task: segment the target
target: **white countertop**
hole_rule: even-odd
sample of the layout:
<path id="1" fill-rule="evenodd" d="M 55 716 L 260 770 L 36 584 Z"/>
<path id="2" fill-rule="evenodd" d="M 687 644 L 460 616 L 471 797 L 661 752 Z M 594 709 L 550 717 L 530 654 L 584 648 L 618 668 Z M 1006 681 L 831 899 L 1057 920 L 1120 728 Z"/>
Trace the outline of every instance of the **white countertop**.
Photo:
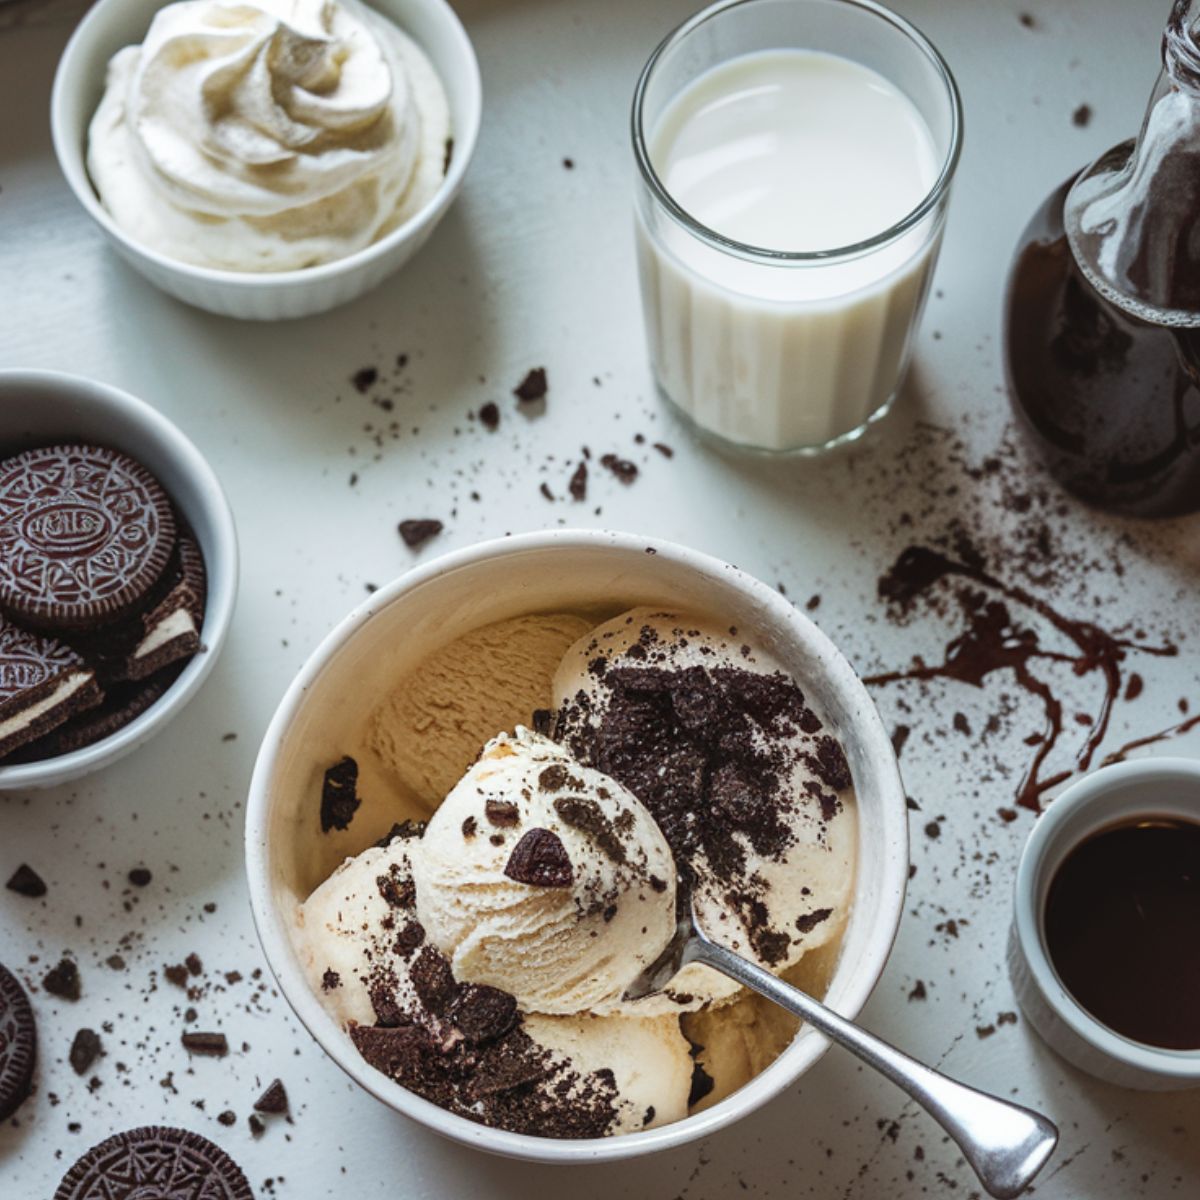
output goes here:
<path id="1" fill-rule="evenodd" d="M 30 983 L 41 1029 L 37 1093 L 0 1132 L 0 1195 L 47 1196 L 74 1157 L 113 1131 L 149 1121 L 189 1126 L 220 1142 L 245 1168 L 259 1196 L 451 1197 L 708 1200 L 737 1195 L 837 1198 L 976 1194 L 976 1184 L 952 1145 L 902 1096 L 835 1049 L 787 1096 L 707 1142 L 617 1167 L 551 1169 L 492 1159 L 442 1141 L 362 1094 L 324 1057 L 270 986 L 246 905 L 241 846 L 243 801 L 258 741 L 285 685 L 324 632 L 364 594 L 414 561 L 395 531 L 400 518 L 435 516 L 448 527 L 419 557 L 513 531 L 568 524 L 622 528 L 682 541 L 731 560 L 803 601 L 864 674 L 940 656 L 962 621 L 924 611 L 906 626 L 888 621 L 875 581 L 908 543 L 932 543 L 957 515 L 997 572 L 1074 615 L 1181 647 L 1175 659 L 1129 655 L 1147 690 L 1116 709 L 1102 753 L 1179 719 L 1179 700 L 1200 706 L 1198 519 L 1153 525 L 1105 519 L 1062 497 L 1031 467 L 1032 508 L 1021 515 L 995 499 L 1024 472 L 1019 446 L 999 474 L 968 475 L 998 449 L 1010 420 L 997 344 L 1003 272 L 1020 229 L 1040 199 L 1075 167 L 1135 131 L 1154 78 L 1165 1 L 898 2 L 944 51 L 964 91 L 967 141 L 912 383 L 893 418 L 855 454 L 786 468 L 723 459 L 694 444 L 657 405 L 645 365 L 632 254 L 627 106 L 638 68 L 658 39 L 694 6 L 677 0 L 466 0 L 459 6 L 479 52 L 485 88 L 484 132 L 461 200 L 410 268 L 361 301 L 324 317 L 272 327 L 217 319 L 166 299 L 119 262 L 68 193 L 51 154 L 46 108 L 55 61 L 84 5 L 76 0 L 22 0 L 0 7 L 0 366 L 65 368 L 121 386 L 160 407 L 198 443 L 225 482 L 240 529 L 244 581 L 230 641 L 204 691 L 159 739 L 103 774 L 54 792 L 0 798 L 0 877 L 27 860 L 51 885 L 41 902 L 0 890 L 0 959 Z M 913 879 L 895 954 L 864 1016 L 871 1028 L 964 1079 L 1045 1109 L 1062 1124 L 1062 1144 L 1036 1191 L 1047 1198 L 1195 1196 L 1200 1172 L 1200 1095 L 1146 1096 L 1098 1084 L 1058 1061 L 1019 1019 L 1003 966 L 1012 872 L 1033 814 L 1004 821 L 1043 715 L 1000 673 L 978 688 L 951 683 L 876 689 L 885 722 L 912 727 L 901 765 L 913 799 Z M 565 498 L 581 444 L 631 457 L 643 470 L 631 487 L 594 468 L 586 505 Z M 1058 756 L 1069 768 L 1098 702 L 1095 674 L 1059 679 L 1069 721 Z M 245 1121 L 263 1085 L 279 1075 L 290 1093 L 294 1118 L 253 1139 Z M 199 1011 L 194 1028 L 224 1030 L 234 1050 L 226 1059 L 189 1059 L 178 1041 L 189 1002 Z M 40 990 L 41 974 L 67 950 L 78 959 L 85 995 L 73 1006 Z M 99 1029 L 106 1048 L 93 1092 L 65 1061 L 79 1027 Z M 519 414 L 510 392 L 531 366 L 546 366 L 551 387 L 544 415 Z M 194 1000 L 163 980 L 160 969 L 194 951 L 204 963 Z M 1012 562 L 996 545 L 1026 545 L 1044 519 L 1050 532 L 1049 563 Z M 379 407 L 349 382 L 364 365 L 380 369 Z M 489 399 L 501 404 L 502 426 L 492 435 L 467 417 Z M 1196 733 L 1147 752 L 1200 753 Z M 149 887 L 130 888 L 125 874 L 140 864 L 154 873 Z M 1094 110 L 1086 128 L 1071 121 L 1082 103 Z M 677 451 L 669 461 L 648 445 L 661 439 Z"/>

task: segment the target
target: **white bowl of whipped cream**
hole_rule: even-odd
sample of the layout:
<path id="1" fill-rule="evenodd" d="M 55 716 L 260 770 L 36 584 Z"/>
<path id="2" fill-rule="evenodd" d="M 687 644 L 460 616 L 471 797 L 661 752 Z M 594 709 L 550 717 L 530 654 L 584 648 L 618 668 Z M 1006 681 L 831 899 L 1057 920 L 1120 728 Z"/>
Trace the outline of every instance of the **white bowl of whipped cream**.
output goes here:
<path id="1" fill-rule="evenodd" d="M 262 321 L 311 315 L 347 302 L 380 283 L 420 248 L 454 199 L 472 156 L 480 124 L 481 94 L 477 59 L 463 27 L 445 0 L 307 0 L 183 0 L 163 6 L 154 0 L 98 0 L 75 31 L 59 62 L 51 102 L 52 137 L 60 166 L 76 196 L 126 260 L 158 287 L 188 303 L 222 315 Z"/>

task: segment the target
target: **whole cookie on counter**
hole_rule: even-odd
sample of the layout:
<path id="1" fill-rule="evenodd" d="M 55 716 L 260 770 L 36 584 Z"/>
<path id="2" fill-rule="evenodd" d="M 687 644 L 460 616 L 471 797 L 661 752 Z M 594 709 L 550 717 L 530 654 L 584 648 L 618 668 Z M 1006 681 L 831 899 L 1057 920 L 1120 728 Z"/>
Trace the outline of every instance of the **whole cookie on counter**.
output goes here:
<path id="1" fill-rule="evenodd" d="M 58 632 L 83 629 L 116 620 L 134 609 L 164 572 L 175 541 L 176 524 L 169 498 L 148 470 L 130 457 L 100 446 L 64 444 L 25 451 L 0 462 L 0 607 L 19 622 Z"/>
<path id="2" fill-rule="evenodd" d="M 142 1127 L 115 1135 L 86 1152 L 65 1175 L 55 1193 L 55 1200 L 255 1200 L 249 1184 L 239 1166 L 218 1146 L 196 1133 L 169 1127 Z"/>
<path id="3" fill-rule="evenodd" d="M 36 1056 L 36 1024 L 32 1008 L 23 987 L 14 975 L 0 964 L 0 1120 L 5 1120 L 14 1113 L 30 1093 Z"/>
<path id="4" fill-rule="evenodd" d="M 92 670 L 77 652 L 55 639 L 22 629 L 0 617 L 0 757 L 56 728 L 73 715 L 97 704 L 102 695 Z"/>

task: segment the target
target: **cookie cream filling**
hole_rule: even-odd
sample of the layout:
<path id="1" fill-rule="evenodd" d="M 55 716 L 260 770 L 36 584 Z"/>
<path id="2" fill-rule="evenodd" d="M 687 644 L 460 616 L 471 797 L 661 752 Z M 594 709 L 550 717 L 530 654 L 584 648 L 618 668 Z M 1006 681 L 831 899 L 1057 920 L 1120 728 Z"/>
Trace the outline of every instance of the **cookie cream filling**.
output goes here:
<path id="1" fill-rule="evenodd" d="M 145 658 L 176 638 L 182 637 L 198 633 L 196 622 L 190 612 L 181 606 L 156 625 L 142 640 L 136 648 L 133 656 L 135 661 Z"/>
<path id="2" fill-rule="evenodd" d="M 158 11 L 141 45 L 123 48 L 109 62 L 106 91 L 89 127 L 88 170 L 100 199 L 119 226 L 139 242 L 169 257 L 207 267 L 250 272 L 289 271 L 336 260 L 360 251 L 421 210 L 436 192 L 445 173 L 451 122 L 443 85 L 425 53 L 394 24 L 354 0 L 182 0 Z"/>
<path id="3" fill-rule="evenodd" d="M 62 704 L 92 680 L 94 675 L 89 671 L 79 671 L 66 676 L 60 683 L 41 699 L 0 721 L 0 740 L 4 740 L 14 733 L 30 727 L 44 715 Z"/>

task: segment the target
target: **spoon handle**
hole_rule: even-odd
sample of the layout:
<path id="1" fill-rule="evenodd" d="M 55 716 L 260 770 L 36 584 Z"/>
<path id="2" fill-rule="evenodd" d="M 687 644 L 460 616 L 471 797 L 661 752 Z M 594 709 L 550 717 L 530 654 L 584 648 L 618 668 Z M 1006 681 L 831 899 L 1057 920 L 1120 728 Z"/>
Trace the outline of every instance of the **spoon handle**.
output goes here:
<path id="1" fill-rule="evenodd" d="M 1058 1129 L 1048 1119 L 1030 1110 L 966 1086 L 917 1061 L 845 1019 L 811 997 L 762 968 L 704 937 L 692 939 L 688 959 L 703 962 L 796 1014 L 898 1085 L 928 1111 L 956 1142 L 989 1194 L 999 1200 L 1010 1200 L 1021 1193 L 1049 1158 L 1058 1140 Z"/>

